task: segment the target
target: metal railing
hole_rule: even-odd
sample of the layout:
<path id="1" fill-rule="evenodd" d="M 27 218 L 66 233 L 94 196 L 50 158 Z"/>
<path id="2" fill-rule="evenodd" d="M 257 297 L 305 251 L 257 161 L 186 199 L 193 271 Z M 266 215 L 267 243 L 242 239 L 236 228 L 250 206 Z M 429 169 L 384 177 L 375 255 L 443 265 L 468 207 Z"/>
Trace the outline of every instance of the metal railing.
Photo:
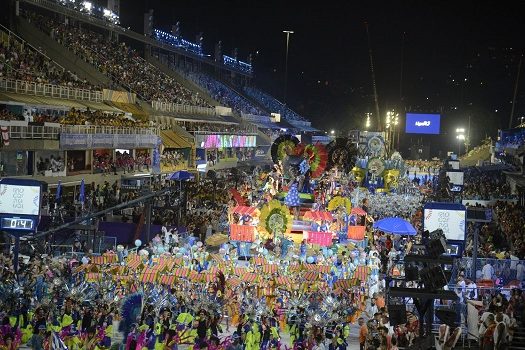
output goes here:
<path id="1" fill-rule="evenodd" d="M 464 257 L 466 258 L 457 259 L 456 262 L 455 268 L 464 270 L 467 277 L 472 276 L 474 272 L 481 271 L 482 274 L 481 279 L 483 279 L 483 268 L 488 262 L 493 268 L 493 275 L 491 279 L 494 281 L 498 278 L 504 280 L 512 280 L 516 279 L 516 268 L 518 264 L 525 265 L 525 260 L 498 259 L 490 258 L 480 258 L 476 259 L 476 270 L 477 271 L 473 271 L 474 266 L 472 258 Z M 522 281 L 525 280 L 525 276 L 522 276 Z"/>
<path id="2" fill-rule="evenodd" d="M 206 107 L 177 104 L 169 102 L 155 101 L 151 101 L 152 108 L 157 111 L 171 113 L 183 113 L 193 115 L 208 115 L 213 116 L 217 115 L 216 109 L 212 108 Z"/>
<path id="3" fill-rule="evenodd" d="M 10 139 L 37 139 L 58 140 L 60 133 L 60 127 L 44 126 L 37 126 L 33 125 L 25 126 L 16 126 L 9 125 L 7 126 L 8 130 Z"/>
<path id="4" fill-rule="evenodd" d="M 159 135 L 159 128 L 155 127 L 147 127 L 143 128 L 135 127 L 124 127 L 102 126 L 69 125 L 55 126 L 41 126 L 37 125 L 19 126 L 7 125 L 10 139 L 35 139 L 58 140 L 61 133 L 68 134 L 114 134 L 145 135 Z"/>
<path id="5" fill-rule="evenodd" d="M 152 135 L 159 135 L 159 127 L 122 127 L 108 126 L 86 125 L 62 125 L 59 132 L 66 134 L 129 134 Z"/>
<path id="6" fill-rule="evenodd" d="M 77 100 L 102 103 L 102 92 L 85 89 L 75 88 L 50 84 L 45 84 L 12 79 L 0 78 L 0 91 L 30 95 L 72 100 Z"/>
<path id="7" fill-rule="evenodd" d="M 54 257 L 67 255 L 71 257 L 74 251 L 74 249 L 73 245 L 51 245 L 50 247 L 52 255 Z"/>

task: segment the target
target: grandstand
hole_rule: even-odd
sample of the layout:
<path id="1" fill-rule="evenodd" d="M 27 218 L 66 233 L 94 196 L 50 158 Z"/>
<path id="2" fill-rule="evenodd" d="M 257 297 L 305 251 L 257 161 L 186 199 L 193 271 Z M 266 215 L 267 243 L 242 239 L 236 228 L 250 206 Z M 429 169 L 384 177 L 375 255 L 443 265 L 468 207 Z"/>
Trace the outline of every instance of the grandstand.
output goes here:
<path id="1" fill-rule="evenodd" d="M 486 142 L 474 148 L 460 158 L 461 165 L 465 167 L 475 166 L 482 165 L 487 162 L 490 162 L 492 157 L 493 147 L 490 141 Z"/>
<path id="2" fill-rule="evenodd" d="M 220 60 L 211 60 L 190 42 L 156 30 L 152 36 L 143 36 L 122 28 L 112 19 L 86 12 L 80 7 L 49 0 L 23 0 L 21 4 L 15 32 L 3 26 L 0 31 L 0 124 L 3 136 L 0 169 L 2 176 L 40 176 L 53 184 L 65 175 L 74 182 L 86 177 L 95 182 L 118 178 L 126 172 L 167 173 L 182 169 L 203 171 L 235 167 L 238 162 L 253 159 L 256 153 L 266 155 L 273 139 L 283 133 L 315 132 L 310 123 L 289 109 L 283 108 L 269 94 L 264 97 L 273 104 L 266 103 L 245 88 L 253 72 L 250 64 L 222 54 Z M 147 45 L 144 56 L 136 48 L 138 43 Z M 237 80 L 223 79 L 235 71 Z M 280 120 L 271 113 L 279 113 L 284 116 Z"/>

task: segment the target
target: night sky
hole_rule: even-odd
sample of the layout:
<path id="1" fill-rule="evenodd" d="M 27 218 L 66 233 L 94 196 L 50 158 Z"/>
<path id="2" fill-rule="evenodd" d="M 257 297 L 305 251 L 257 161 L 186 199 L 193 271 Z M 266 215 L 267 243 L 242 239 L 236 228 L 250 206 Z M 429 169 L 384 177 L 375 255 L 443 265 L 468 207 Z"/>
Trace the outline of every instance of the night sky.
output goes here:
<path id="1" fill-rule="evenodd" d="M 121 0 L 121 20 L 123 25 L 142 32 L 144 11 L 154 8 L 155 27 L 169 31 L 176 21 L 181 21 L 182 36 L 192 41 L 199 32 L 204 32 L 205 52 L 213 55 L 215 43 L 221 40 L 224 54 L 229 54 L 237 46 L 240 58 L 245 60 L 250 52 L 255 56 L 256 85 L 281 99 L 283 95 L 286 37 L 282 30 L 295 30 L 290 39 L 287 102 L 291 107 L 311 120 L 315 126 L 328 130 L 334 128 L 341 130 L 363 128 L 365 112 L 374 112 L 373 92 L 370 71 L 365 21 L 369 24 L 381 114 L 383 120 L 387 109 L 395 108 L 403 116 L 405 111 L 438 111 L 443 115 L 441 136 L 426 137 L 423 141 L 435 143 L 431 153 L 446 152 L 455 142 L 455 127 L 468 127 L 468 116 L 471 115 L 471 132 L 473 146 L 487 135 L 495 137 L 498 128 L 508 127 L 519 57 L 523 51 L 524 22 L 521 16 L 524 2 L 456 2 L 400 1 L 392 2 L 318 1 L 311 5 L 300 2 L 267 0 L 263 1 Z M 515 112 L 514 121 L 525 115 L 525 97 L 524 66 Z M 417 139 L 412 136 L 402 134 L 402 143 L 406 146 Z"/>

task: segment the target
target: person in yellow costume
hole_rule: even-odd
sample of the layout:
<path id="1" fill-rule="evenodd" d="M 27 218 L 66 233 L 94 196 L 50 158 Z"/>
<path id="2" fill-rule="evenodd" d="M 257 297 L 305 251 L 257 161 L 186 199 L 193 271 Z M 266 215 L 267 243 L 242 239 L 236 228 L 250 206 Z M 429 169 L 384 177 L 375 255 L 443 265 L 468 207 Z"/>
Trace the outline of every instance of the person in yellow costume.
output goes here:
<path id="1" fill-rule="evenodd" d="M 165 346 L 165 340 L 166 334 L 170 327 L 171 313 L 169 309 L 165 308 L 164 310 L 161 310 L 160 315 L 158 320 L 155 324 L 154 333 L 156 337 L 155 346 L 155 350 L 163 350 Z"/>
<path id="2" fill-rule="evenodd" d="M 245 350 L 258 350 L 260 349 L 261 341 L 261 333 L 259 332 L 258 325 L 254 322 L 253 322 L 250 330 L 246 333 L 245 344 Z"/>

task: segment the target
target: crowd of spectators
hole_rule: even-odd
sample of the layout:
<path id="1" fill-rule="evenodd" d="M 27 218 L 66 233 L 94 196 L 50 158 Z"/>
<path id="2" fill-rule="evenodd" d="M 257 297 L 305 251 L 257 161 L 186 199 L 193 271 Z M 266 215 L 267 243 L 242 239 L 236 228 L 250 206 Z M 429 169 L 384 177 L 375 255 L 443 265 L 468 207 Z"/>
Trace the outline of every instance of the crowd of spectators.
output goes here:
<path id="1" fill-rule="evenodd" d="M 173 149 L 166 149 L 162 152 L 161 159 L 161 166 L 168 167 L 175 167 L 183 164 L 187 164 L 187 159 L 184 155 L 183 153 Z"/>
<path id="2" fill-rule="evenodd" d="M 116 175 L 118 171 L 126 172 L 130 173 L 136 171 L 143 171 L 145 168 L 148 172 L 151 165 L 151 157 L 146 154 L 139 154 L 134 158 L 129 152 L 124 152 L 116 151 L 115 158 L 108 153 L 95 154 L 93 164 L 93 168 L 96 172 L 100 172 L 106 175 L 112 172 Z"/>
<path id="3" fill-rule="evenodd" d="M 473 167 L 475 168 L 469 168 L 464 171 L 464 181 L 463 194 L 462 192 L 463 199 L 476 199 L 480 200 L 501 199 L 505 199 L 512 198 L 511 194 L 510 187 L 506 182 L 506 176 L 500 171 L 480 171 L 479 168 Z"/>
<path id="4" fill-rule="evenodd" d="M 1 111 L 0 109 L 0 120 L 7 121 L 19 121 L 24 120 L 24 117 L 20 115 L 18 115 L 6 109 L 2 109 Z"/>
<path id="5" fill-rule="evenodd" d="M 102 35 L 90 30 L 86 27 L 80 28 L 62 23 L 50 18 L 35 14 L 30 14 L 31 21 L 38 25 L 42 30 L 47 32 L 56 40 L 87 62 L 97 67 L 101 72 L 110 77 L 121 85 L 135 92 L 145 100 L 155 100 L 180 104 L 208 107 L 212 107 L 200 97 L 184 87 L 179 83 L 142 58 L 137 51 L 124 43 L 118 43 L 110 40 Z"/>
<path id="6" fill-rule="evenodd" d="M 503 150 L 506 148 L 510 148 L 517 149 L 524 145 L 525 145 L 525 128 L 521 128 L 516 131 L 511 133 L 510 133 L 506 136 L 505 136 L 500 140 L 497 143 L 498 148 L 502 149 Z"/>
<path id="7" fill-rule="evenodd" d="M 405 164 L 409 169 L 410 171 L 415 172 L 433 174 L 442 166 L 442 161 L 440 160 L 405 160 Z"/>
<path id="8" fill-rule="evenodd" d="M 306 121 L 306 119 L 301 116 L 273 97 L 268 94 L 261 91 L 253 87 L 244 87 L 244 92 L 249 96 L 259 102 L 267 109 L 274 113 L 280 113 L 281 117 L 288 120 L 297 121 Z"/>
<path id="9" fill-rule="evenodd" d="M 88 89 L 96 89 L 98 88 L 88 83 L 87 80 L 80 79 L 77 75 L 65 69 L 40 52 L 25 43 L 16 41 L 12 35 L 9 42 L 0 42 L 0 77 L 2 77 L 41 84 L 47 84 L 60 85 L 70 87 Z"/>
<path id="10" fill-rule="evenodd" d="M 39 159 L 36 166 L 37 166 L 37 171 L 40 175 L 44 175 L 45 171 L 60 172 L 64 171 L 65 164 L 63 159 L 59 156 L 55 158 L 52 154 L 50 157 L 45 159 L 45 161 L 41 156 Z"/>
<path id="11" fill-rule="evenodd" d="M 205 74 L 196 72 L 183 72 L 181 71 L 184 76 L 198 85 L 204 88 L 210 95 L 215 100 L 239 113 L 243 113 L 257 115 L 268 115 L 268 113 L 255 106 L 245 98 L 229 87 Z"/>
<path id="12" fill-rule="evenodd" d="M 486 206 L 493 210 L 494 222 L 484 224 L 477 230 L 478 244 L 477 254 L 478 258 L 475 272 L 476 280 L 485 280 L 498 287 L 507 286 L 514 281 L 520 282 L 525 281 L 525 229 L 525 220 L 523 216 L 523 207 L 510 201 L 498 201 L 493 205 Z M 467 227 L 467 236 L 464 256 L 472 257 L 474 245 L 474 237 L 476 230 L 472 222 Z M 468 277 L 473 274 L 473 265 L 470 259 L 462 259 L 460 264 L 467 272 Z"/>
<path id="13" fill-rule="evenodd" d="M 83 111 L 72 108 L 66 115 L 60 118 L 60 123 L 66 125 L 88 125 L 103 126 L 126 127 L 146 127 L 150 126 L 150 122 L 145 120 L 136 120 L 121 113 L 107 113 L 100 110 L 92 111 L 88 108 L 87 110 Z"/>

